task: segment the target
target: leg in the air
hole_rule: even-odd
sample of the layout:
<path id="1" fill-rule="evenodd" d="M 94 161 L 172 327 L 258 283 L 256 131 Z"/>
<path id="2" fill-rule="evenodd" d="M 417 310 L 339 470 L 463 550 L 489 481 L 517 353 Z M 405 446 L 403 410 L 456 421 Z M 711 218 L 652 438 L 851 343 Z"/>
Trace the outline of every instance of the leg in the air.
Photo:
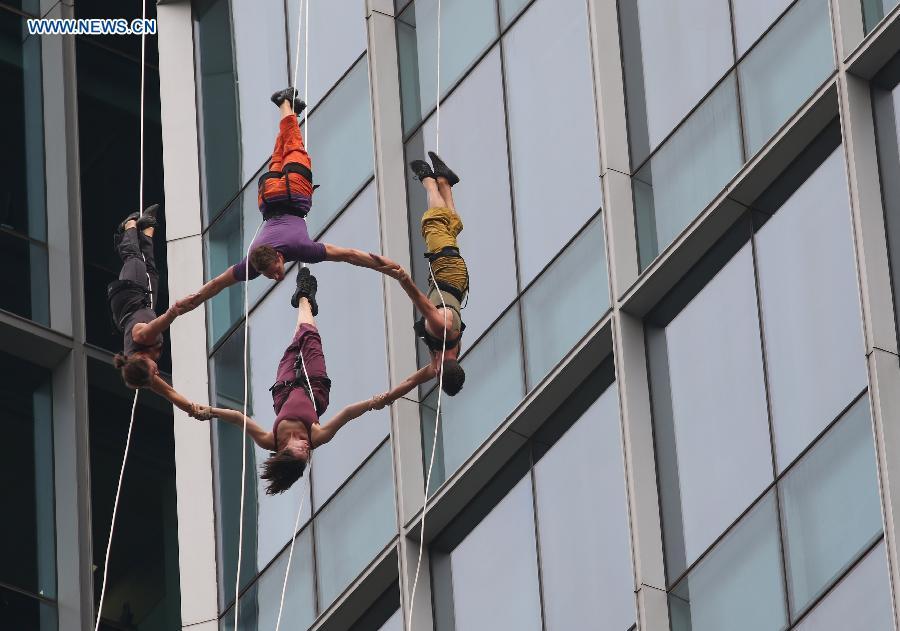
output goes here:
<path id="1" fill-rule="evenodd" d="M 291 300 L 291 305 L 300 310 L 298 317 L 298 327 L 302 324 L 310 324 L 315 325 L 313 317 L 318 314 L 318 306 L 316 301 L 317 283 L 317 279 L 311 274 L 309 269 L 299 265 L 296 282 L 296 288 Z M 304 320 L 304 312 L 307 309 L 309 313 L 309 320 Z"/>
<path id="2" fill-rule="evenodd" d="M 438 176 L 436 180 L 438 191 L 441 197 L 444 200 L 446 207 L 456 212 L 452 191 L 452 188 L 447 179 L 443 176 Z"/>
<path id="3" fill-rule="evenodd" d="M 434 177 L 422 179 L 422 184 L 427 194 L 428 200 L 428 207 L 433 208 L 448 207 L 448 203 L 442 194 L 435 178 Z"/>

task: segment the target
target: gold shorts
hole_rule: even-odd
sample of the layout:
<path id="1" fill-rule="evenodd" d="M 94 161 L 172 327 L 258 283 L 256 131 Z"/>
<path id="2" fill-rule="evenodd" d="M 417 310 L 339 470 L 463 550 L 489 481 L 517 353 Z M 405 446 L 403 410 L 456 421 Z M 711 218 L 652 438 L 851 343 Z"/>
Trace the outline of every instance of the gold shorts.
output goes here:
<path id="1" fill-rule="evenodd" d="M 458 248 L 457 237 L 463 229 L 463 224 L 458 214 L 454 211 L 445 207 L 435 207 L 429 209 L 423 216 L 421 222 L 421 229 L 428 253 L 435 253 L 447 247 Z M 468 289 L 469 281 L 467 268 L 464 258 L 456 256 L 443 256 L 434 260 L 431 265 L 435 278 L 438 282 L 445 283 L 458 291 L 460 295 L 464 295 Z M 461 301 L 443 291 L 446 304 L 451 307 L 451 301 L 455 303 L 455 309 L 458 313 Z M 432 290 L 429 294 L 430 299 L 434 291 L 433 283 L 429 280 Z M 432 299 L 433 304 L 440 305 L 439 296 L 437 300 Z"/>

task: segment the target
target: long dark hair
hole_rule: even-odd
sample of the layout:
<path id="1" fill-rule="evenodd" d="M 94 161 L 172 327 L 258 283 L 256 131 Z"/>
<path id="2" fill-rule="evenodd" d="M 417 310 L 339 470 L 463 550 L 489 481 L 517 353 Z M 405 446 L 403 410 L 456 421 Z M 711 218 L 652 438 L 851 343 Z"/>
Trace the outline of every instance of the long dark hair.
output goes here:
<path id="1" fill-rule="evenodd" d="M 295 456 L 292 452 L 285 448 L 276 453 L 272 453 L 262 464 L 263 471 L 260 478 L 269 482 L 265 492 L 269 495 L 274 495 L 282 493 L 289 489 L 303 474 L 307 464 L 306 460 Z"/>

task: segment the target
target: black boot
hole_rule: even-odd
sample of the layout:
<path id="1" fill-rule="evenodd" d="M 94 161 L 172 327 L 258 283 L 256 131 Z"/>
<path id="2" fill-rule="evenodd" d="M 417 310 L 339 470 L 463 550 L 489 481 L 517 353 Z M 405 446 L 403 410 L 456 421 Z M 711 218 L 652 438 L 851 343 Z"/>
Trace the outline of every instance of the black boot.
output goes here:
<path id="1" fill-rule="evenodd" d="M 113 236 L 114 246 L 114 251 L 118 252 L 118 249 L 123 237 L 125 230 L 125 225 L 130 221 L 139 219 L 140 214 L 136 212 L 131 214 L 117 226 Z"/>
<path id="2" fill-rule="evenodd" d="M 145 209 L 142 214 L 137 220 L 137 227 L 140 232 L 148 228 L 155 228 L 157 224 L 156 218 L 156 214 L 160 208 L 160 204 L 152 204 Z"/>
<path id="3" fill-rule="evenodd" d="M 451 187 L 460 182 L 460 178 L 446 165 L 436 153 L 429 151 L 428 154 L 434 168 L 434 173 L 436 177 L 445 177 Z"/>
<path id="4" fill-rule="evenodd" d="M 410 167 L 418 180 L 422 181 L 427 178 L 434 178 L 435 176 L 429 164 L 423 160 L 415 160 L 410 163 Z"/>
<path id="5" fill-rule="evenodd" d="M 276 92 L 270 98 L 275 105 L 280 107 L 283 102 L 289 99 L 292 103 L 294 113 L 298 115 L 306 108 L 306 104 L 299 96 L 298 91 L 294 88 L 289 87 Z"/>
<path id="6" fill-rule="evenodd" d="M 313 276 L 308 268 L 301 266 L 298 270 L 296 282 L 297 287 L 291 299 L 291 304 L 294 308 L 298 308 L 300 299 L 304 297 L 307 298 L 310 304 L 313 316 L 318 315 L 318 306 L 315 298 L 317 290 L 317 278 Z"/>

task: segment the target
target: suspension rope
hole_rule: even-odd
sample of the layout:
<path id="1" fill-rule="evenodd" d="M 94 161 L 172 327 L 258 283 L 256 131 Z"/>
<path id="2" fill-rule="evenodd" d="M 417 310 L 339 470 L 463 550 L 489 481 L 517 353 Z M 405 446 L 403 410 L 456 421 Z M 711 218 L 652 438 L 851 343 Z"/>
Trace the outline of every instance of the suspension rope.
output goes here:
<path id="1" fill-rule="evenodd" d="M 437 0 L 437 59 L 436 82 L 436 128 L 435 153 L 440 153 L 440 120 L 441 98 L 441 21 L 442 4 L 441 0 Z"/>
<path id="2" fill-rule="evenodd" d="M 123 479 L 131 442 L 138 398 L 139 389 L 135 389 L 123 458 L 118 480 L 104 563 L 100 597 L 97 609 L 94 631 L 98 631 L 101 619 L 107 584 L 109 560 Z M 139 217 L 143 216 L 144 168 L 144 125 L 146 34 L 142 29 L 141 38 L 140 91 L 139 118 Z M 138 229 L 138 246 L 145 264 L 145 270 L 150 291 L 150 309 L 155 308 L 152 290 L 152 282 L 146 267 L 146 261 L 140 243 L 140 232 Z M 142 18 L 146 23 L 146 0 L 141 0 L 142 8 Z"/>

